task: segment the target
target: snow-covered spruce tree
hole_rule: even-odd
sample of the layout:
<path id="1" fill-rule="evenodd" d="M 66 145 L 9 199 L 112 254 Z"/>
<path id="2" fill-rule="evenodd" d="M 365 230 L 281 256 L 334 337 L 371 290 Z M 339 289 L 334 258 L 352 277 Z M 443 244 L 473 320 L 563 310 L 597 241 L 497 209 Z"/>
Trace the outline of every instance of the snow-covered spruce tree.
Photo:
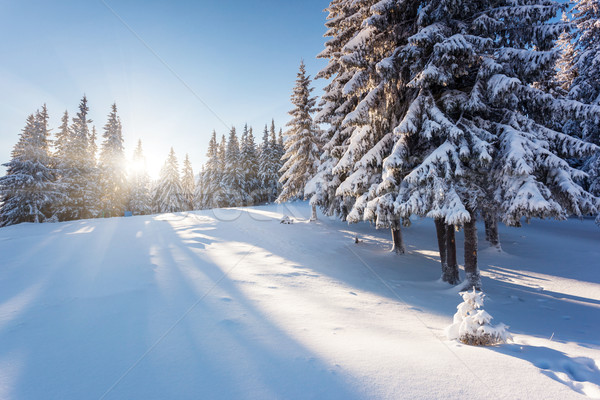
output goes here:
<path id="1" fill-rule="evenodd" d="M 196 196 L 197 204 L 197 209 L 210 209 L 220 207 L 219 201 L 220 189 L 219 191 L 220 179 L 220 169 L 219 156 L 218 152 L 219 148 L 216 137 L 216 133 L 214 130 L 208 144 L 208 149 L 206 154 L 207 160 L 204 166 L 204 173 L 202 176 L 204 190 L 201 196 Z"/>
<path id="2" fill-rule="evenodd" d="M 258 160 L 256 146 L 252 128 L 248 128 L 245 124 L 241 145 L 241 160 L 243 176 L 243 188 L 242 192 L 244 196 L 244 205 L 252 205 L 261 201 L 260 190 L 258 179 Z"/>
<path id="3" fill-rule="evenodd" d="M 279 162 L 276 162 L 277 152 L 269 139 L 269 132 L 266 124 L 265 126 L 259 155 L 259 167 L 258 178 L 261 188 L 261 201 L 270 202 L 274 201 L 278 196 L 279 173 L 277 167 Z"/>
<path id="4" fill-rule="evenodd" d="M 194 198 L 194 202 L 193 204 L 194 210 L 201 210 L 206 208 L 207 199 L 207 195 L 206 184 L 205 186 L 207 175 L 205 165 L 201 165 L 201 170 L 197 177 L 195 185 Z"/>
<path id="5" fill-rule="evenodd" d="M 217 161 L 218 163 L 216 173 L 215 187 L 215 191 L 213 194 L 215 200 L 216 207 L 228 207 L 228 200 L 226 183 L 227 145 L 227 141 L 225 135 L 222 135 L 221 140 L 218 146 L 217 151 Z"/>
<path id="6" fill-rule="evenodd" d="M 304 188 L 309 179 L 315 175 L 319 161 L 320 147 L 319 138 L 320 132 L 318 127 L 312 119 L 312 114 L 315 110 L 315 98 L 310 96 L 312 90 L 310 77 L 306 75 L 305 64 L 301 62 L 291 100 L 294 107 L 289 113 L 293 118 L 286 125 L 290 128 L 285 133 L 286 137 L 285 144 L 284 164 L 281 169 L 282 174 L 279 180 L 282 184 L 282 189 L 276 202 L 284 202 L 296 198 L 304 198 Z M 316 206 L 313 204 L 311 220 L 316 220 Z"/>
<path id="7" fill-rule="evenodd" d="M 493 317 L 483 309 L 484 298 L 484 294 L 473 289 L 472 292 L 465 291 L 460 294 L 464 301 L 457 306 L 457 311 L 453 318 L 453 324 L 446 328 L 446 334 L 449 340 L 459 340 L 465 344 L 483 346 L 493 345 L 506 342 L 513 339 L 507 330 L 507 326 L 501 323 L 496 326 L 490 324 Z"/>
<path id="8" fill-rule="evenodd" d="M 152 213 L 150 190 L 149 186 L 150 186 L 145 157 L 143 153 L 142 143 L 141 139 L 139 139 L 133 155 L 132 170 L 129 176 L 129 199 L 127 205 L 128 210 L 132 212 L 135 215 L 144 215 Z"/>
<path id="9" fill-rule="evenodd" d="M 180 179 L 178 162 L 172 147 L 167 158 L 160 172 L 160 176 L 155 188 L 153 201 L 156 212 L 161 213 L 181 212 L 185 206 L 185 200 L 183 196 L 183 190 Z"/>
<path id="10" fill-rule="evenodd" d="M 242 168 L 239 143 L 235 127 L 232 127 L 230 131 L 229 138 L 227 144 L 225 156 L 224 175 L 223 179 L 225 202 L 226 206 L 232 207 L 243 205 L 243 200 L 244 174 Z"/>
<path id="11" fill-rule="evenodd" d="M 181 184 L 182 184 L 182 195 L 184 200 L 183 211 L 190 211 L 194 209 L 194 204 L 195 182 L 192 166 L 187 153 L 186 153 L 183 165 L 183 172 Z"/>
<path id="12" fill-rule="evenodd" d="M 410 27 L 414 26 L 418 5 L 413 2 L 398 2 L 388 1 L 372 2 L 364 1 L 359 3 L 363 7 L 360 13 L 359 30 L 342 48 L 343 56 L 342 61 L 351 77 L 342 89 L 342 95 L 352 97 L 358 100 L 355 106 L 348 112 L 340 124 L 351 132 L 348 145 L 332 172 L 337 174 L 346 173 L 345 177 L 336 190 L 336 195 L 354 198 L 354 203 L 346 219 L 350 222 L 357 222 L 364 219 L 375 223 L 376 228 L 390 228 L 392 232 L 393 250 L 399 254 L 405 251 L 400 229 L 403 221 L 395 212 L 394 202 L 399 182 L 398 176 L 386 175 L 382 177 L 383 161 L 390 151 L 396 138 L 392 131 L 406 111 L 406 83 L 401 75 L 384 70 L 394 49 L 406 42 L 412 31 Z M 404 221 L 407 225 L 410 220 L 405 217 Z"/>
<path id="13" fill-rule="evenodd" d="M 270 146 L 272 150 L 273 164 L 275 180 L 274 184 L 276 192 L 276 197 L 280 194 L 282 189 L 282 185 L 280 181 L 281 174 L 281 170 L 284 164 L 285 147 L 283 137 L 283 132 L 280 127 L 279 134 L 279 138 L 276 134 L 274 119 L 272 119 L 271 124 L 269 131 L 270 139 Z"/>
<path id="14" fill-rule="evenodd" d="M 114 103 L 109 114 L 107 122 L 104 127 L 103 140 L 101 147 L 99 163 L 100 177 L 101 199 L 102 209 L 105 216 L 122 216 L 124 211 L 127 198 L 127 176 L 125 168 L 125 161 L 122 132 L 122 126 L 119 118 L 117 114 L 117 107 Z"/>
<path id="15" fill-rule="evenodd" d="M 68 140 L 62 143 L 62 150 L 56 149 L 62 152 L 57 154 L 57 161 L 60 165 L 60 176 L 58 182 L 64 190 L 64 195 L 62 200 L 55 204 L 54 213 L 59 220 L 69 220 L 87 218 L 98 216 L 100 211 L 98 201 L 96 161 L 95 156 L 95 145 L 92 135 L 89 130 L 88 124 L 93 122 L 87 118 L 89 110 L 85 95 L 79 104 L 79 111 L 73 119 L 68 131 Z"/>
<path id="16" fill-rule="evenodd" d="M 328 64 L 316 75 L 317 79 L 331 79 L 330 83 L 326 86 L 320 104 L 320 110 L 315 116 L 315 122 L 329 125 L 329 129 L 323 131 L 320 139 L 323 145 L 320 163 L 317 173 L 306 185 L 305 194 L 311 197 L 311 204 L 318 205 L 326 215 L 337 215 L 344 221 L 355 201 L 355 197 L 338 194 L 337 190 L 341 183 L 346 180 L 351 163 L 340 163 L 341 159 L 347 152 L 350 137 L 355 127 L 343 124 L 344 119 L 356 106 L 360 100 L 357 92 L 349 93 L 344 90 L 355 74 L 355 67 L 346 56 L 344 48 L 359 32 L 363 21 L 372 1 L 333 0 L 327 9 L 329 13 L 328 20 L 325 25 L 328 29 L 325 36 L 330 38 L 325 44 L 325 49 L 316 57 L 328 59 Z"/>
<path id="17" fill-rule="evenodd" d="M 447 225 L 463 225 L 465 234 L 465 268 L 468 287 L 481 287 L 477 262 L 476 216 L 483 210 L 494 209 L 506 224 L 519 226 L 521 218 L 546 217 L 563 218 L 569 215 L 593 212 L 595 199 L 574 182 L 582 174 L 569 166 L 565 158 L 583 155 L 594 150 L 593 146 L 552 129 L 556 116 L 578 118 L 594 117 L 594 110 L 579 103 L 560 100 L 540 89 L 536 83 L 547 80 L 555 60 L 554 41 L 562 29 L 559 23 L 549 23 L 561 6 L 554 1 L 534 0 L 516 4 L 504 1 L 467 2 L 439 0 L 419 3 L 415 34 L 394 50 L 391 57 L 379 66 L 384 74 L 386 70 L 405 75 L 408 110 L 394 131 L 398 137 L 391 154 L 384 163 L 384 176 L 402 176 L 395 205 L 398 216 L 423 215 L 442 220 Z"/>
<path id="18" fill-rule="evenodd" d="M 567 97 L 587 104 L 600 105 L 600 25 L 598 21 L 600 17 L 600 0 L 573 0 L 572 30 L 565 34 L 558 46 L 562 52 L 558 64 L 558 82 L 567 93 Z M 582 121 L 569 120 L 565 125 L 563 131 L 568 134 L 576 136 L 594 144 L 600 145 L 600 124 L 598 120 L 589 119 Z M 591 192 L 596 196 L 600 196 L 600 151 L 582 161 L 581 167 L 589 176 L 584 182 Z"/>
<path id="19" fill-rule="evenodd" d="M 43 105 L 42 110 L 28 117 L 26 125 L 21 134 L 18 142 L 13 149 L 10 162 L 3 164 L 7 169 L 6 175 L 0 178 L 0 227 L 24 222 L 43 222 L 51 216 L 51 205 L 59 199 L 61 195 L 57 188 L 53 166 L 48 144 L 49 138 L 47 106 Z"/>

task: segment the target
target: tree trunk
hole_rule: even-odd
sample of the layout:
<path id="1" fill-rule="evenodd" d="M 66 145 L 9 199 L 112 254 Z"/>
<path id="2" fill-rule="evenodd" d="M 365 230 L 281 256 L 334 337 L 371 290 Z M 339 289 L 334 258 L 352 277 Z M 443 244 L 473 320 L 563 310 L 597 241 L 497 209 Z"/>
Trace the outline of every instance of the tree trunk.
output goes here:
<path id="1" fill-rule="evenodd" d="M 499 236 L 498 231 L 498 222 L 496 218 L 490 214 L 486 214 L 484 217 L 485 231 L 486 241 L 488 241 L 492 246 L 500 248 Z"/>
<path id="2" fill-rule="evenodd" d="M 455 285 L 459 283 L 459 273 L 457 260 L 456 255 L 455 230 L 454 225 L 446 225 L 446 260 L 447 262 L 446 269 L 442 271 L 442 280 L 452 285 Z"/>
<path id="3" fill-rule="evenodd" d="M 311 216 L 310 221 L 317 221 L 317 216 L 316 205 L 310 205 L 312 206 L 311 211 Z"/>
<path id="4" fill-rule="evenodd" d="M 435 219 L 435 224 L 439 251 L 442 270 L 442 272 L 446 271 L 447 267 L 447 260 L 446 237 L 446 225 L 442 219 Z"/>
<path id="5" fill-rule="evenodd" d="M 474 288 L 477 290 L 481 290 L 481 282 L 480 275 L 477 264 L 477 247 L 478 241 L 477 237 L 476 220 L 474 212 L 470 212 L 472 219 L 464 224 L 464 248 L 466 281 L 467 281 L 465 287 L 469 289 Z"/>
<path id="6" fill-rule="evenodd" d="M 391 231 L 393 243 L 393 247 L 391 251 L 396 253 L 397 254 L 404 254 L 405 252 L 405 248 L 401 231 L 399 222 L 398 224 L 395 224 L 396 228 L 391 228 Z"/>

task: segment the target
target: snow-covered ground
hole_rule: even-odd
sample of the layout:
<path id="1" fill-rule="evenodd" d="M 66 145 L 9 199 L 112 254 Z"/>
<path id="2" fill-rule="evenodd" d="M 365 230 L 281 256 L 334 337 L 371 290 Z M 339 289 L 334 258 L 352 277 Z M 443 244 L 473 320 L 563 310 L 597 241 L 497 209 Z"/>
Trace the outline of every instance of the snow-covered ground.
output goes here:
<path id="1" fill-rule="evenodd" d="M 368 399 L 424 398 L 555 399 L 600 398 L 600 230 L 591 220 L 535 221 L 521 229 L 501 227 L 502 253 L 487 247 L 480 234 L 480 264 L 487 296 L 485 308 L 497 321 L 508 324 L 516 343 L 488 348 L 471 347 L 447 340 L 442 332 L 450 323 L 460 298 L 457 290 L 437 281 L 440 273 L 433 222 L 418 219 L 404 233 L 409 253 L 401 257 L 388 252 L 388 232 L 323 218 L 317 223 L 308 223 L 309 209 L 305 202 L 285 205 L 49 224 L 23 224 L 0 229 L 0 399 L 271 399 Z M 278 223 L 284 213 L 296 220 L 290 225 Z M 362 242 L 353 243 L 356 233 Z"/>

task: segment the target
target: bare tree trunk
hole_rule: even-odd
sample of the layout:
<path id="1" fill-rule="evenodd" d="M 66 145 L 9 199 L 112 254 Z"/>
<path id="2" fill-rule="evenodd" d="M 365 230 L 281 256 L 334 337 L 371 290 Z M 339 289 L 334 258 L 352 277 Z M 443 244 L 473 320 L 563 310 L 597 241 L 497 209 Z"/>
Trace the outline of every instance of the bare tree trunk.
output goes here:
<path id="1" fill-rule="evenodd" d="M 446 260 L 447 262 L 446 269 L 442 271 L 442 280 L 450 284 L 455 285 L 459 283 L 459 273 L 457 260 L 456 253 L 455 230 L 454 225 L 446 225 Z"/>
<path id="2" fill-rule="evenodd" d="M 311 216 L 310 221 L 317 221 L 317 216 L 316 205 L 313 204 L 311 210 Z"/>
<path id="3" fill-rule="evenodd" d="M 470 212 L 472 219 L 464 224 L 464 248 L 466 281 L 467 281 L 465 287 L 469 289 L 474 288 L 481 291 L 481 280 L 477 262 L 477 249 L 478 241 L 477 237 L 476 218 L 474 212 Z"/>
<path id="4" fill-rule="evenodd" d="M 393 242 L 393 246 L 391 251 L 395 252 L 397 254 L 404 254 L 405 252 L 405 248 L 399 222 L 395 224 L 394 223 L 394 227 L 391 230 L 392 238 Z"/>
<path id="5" fill-rule="evenodd" d="M 447 260 L 446 237 L 446 226 L 443 220 L 436 218 L 434 222 L 435 222 L 436 232 L 442 270 L 444 272 L 447 268 Z"/>
<path id="6" fill-rule="evenodd" d="M 486 239 L 492 246 L 500 248 L 499 236 L 498 231 L 498 222 L 496 218 L 492 215 L 486 213 L 484 216 L 485 232 Z"/>

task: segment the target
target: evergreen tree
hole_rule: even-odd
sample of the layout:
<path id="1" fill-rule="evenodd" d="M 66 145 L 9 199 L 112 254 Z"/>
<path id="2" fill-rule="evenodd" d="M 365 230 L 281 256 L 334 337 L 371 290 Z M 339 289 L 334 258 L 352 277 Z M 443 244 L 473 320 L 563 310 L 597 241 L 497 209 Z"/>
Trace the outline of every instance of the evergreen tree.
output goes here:
<path id="1" fill-rule="evenodd" d="M 597 22 L 600 18 L 600 2 L 596 0 L 573 0 L 574 6 L 573 10 L 572 30 L 561 37 L 557 47 L 561 50 L 561 57 L 558 62 L 558 69 L 557 80 L 561 87 L 566 93 L 568 98 L 588 104 L 600 105 L 600 42 L 600 26 Z M 564 126 L 563 131 L 596 145 L 600 145 L 600 126 L 597 120 L 591 119 L 580 121 L 570 119 Z M 600 152 L 596 153 L 579 163 L 575 160 L 571 160 L 575 166 L 580 166 L 589 176 L 585 182 L 591 192 L 600 197 Z"/>
<path id="2" fill-rule="evenodd" d="M 258 160 L 255 142 L 252 129 L 250 126 L 249 130 L 246 124 L 242 135 L 241 152 L 241 160 L 243 176 L 243 187 L 244 205 L 252 205 L 261 201 L 259 190 L 258 177 Z"/>
<path id="3" fill-rule="evenodd" d="M 58 129 L 58 132 L 54 141 L 54 145 L 55 151 L 53 157 L 55 166 L 60 177 L 60 173 L 61 168 L 66 167 L 68 163 L 67 162 L 67 158 L 69 142 L 70 138 L 69 123 L 69 116 L 68 111 L 65 111 L 61 120 L 61 124 Z"/>
<path id="4" fill-rule="evenodd" d="M 279 137 L 277 137 L 275 128 L 274 119 L 272 119 L 270 128 L 269 132 L 270 138 L 270 146 L 272 154 L 273 159 L 274 181 L 274 186 L 276 186 L 276 193 L 278 197 L 281 192 L 282 188 L 282 184 L 279 180 L 281 176 L 281 170 L 284 163 L 283 158 L 285 154 L 285 148 L 283 142 L 283 133 L 281 127 L 279 133 Z"/>
<path id="5" fill-rule="evenodd" d="M 125 169 L 125 161 L 123 145 L 122 128 L 120 120 L 117 114 L 117 109 L 116 104 L 113 104 L 106 124 L 104 127 L 103 140 L 100 156 L 100 183 L 102 208 L 106 216 L 122 216 L 124 211 L 125 204 L 127 197 L 127 177 Z"/>
<path id="6" fill-rule="evenodd" d="M 226 167 L 227 141 L 225 136 L 223 134 L 217 150 L 217 167 L 215 177 L 215 190 L 214 197 L 215 207 L 224 207 L 228 206 L 228 189 L 226 185 Z"/>
<path id="7" fill-rule="evenodd" d="M 282 174 L 280 180 L 282 184 L 282 190 L 276 202 L 283 202 L 291 199 L 304 197 L 304 188 L 309 179 L 314 175 L 317 169 L 320 149 L 318 140 L 319 130 L 312 118 L 312 114 L 315 110 L 315 98 L 309 96 L 312 91 L 310 77 L 306 75 L 305 64 L 301 62 L 295 88 L 291 97 L 292 103 L 295 107 L 289 113 L 293 119 L 286 125 L 290 127 L 286 134 L 284 164 L 281 169 Z M 273 128 L 272 141 L 272 147 L 276 146 L 275 136 Z M 311 219 L 316 219 L 316 213 L 314 205 Z"/>
<path id="8" fill-rule="evenodd" d="M 129 179 L 129 200 L 126 208 L 135 215 L 144 215 L 152 213 L 150 192 L 149 186 L 150 186 L 145 157 L 143 153 L 142 142 L 140 138 L 137 144 L 135 151 L 134 151 L 132 163 L 133 167 Z"/>
<path id="9" fill-rule="evenodd" d="M 7 163 L 3 164 L 7 169 L 6 175 L 0 178 L 0 227 L 24 222 L 43 222 L 51 216 L 51 205 L 60 198 L 60 192 L 56 190 L 55 176 L 48 144 L 49 140 L 48 116 L 45 104 L 41 111 L 37 111 L 35 115 L 30 115 L 17 143 L 12 152 L 12 159 Z"/>
<path id="10" fill-rule="evenodd" d="M 183 196 L 183 189 L 180 179 L 178 162 L 172 147 L 167 158 L 161 170 L 159 179 L 156 185 L 153 201 L 158 213 L 166 213 L 179 212 L 183 210 L 185 206 L 185 200 Z"/>
<path id="11" fill-rule="evenodd" d="M 182 189 L 182 193 L 184 201 L 183 211 L 190 211 L 194 209 L 194 194 L 196 189 L 195 186 L 194 176 L 192 166 L 187 153 L 183 165 Z"/>
<path id="12" fill-rule="evenodd" d="M 202 177 L 202 181 L 204 192 L 202 193 L 203 197 L 196 196 L 197 201 L 199 202 L 198 207 L 200 209 L 207 209 L 218 208 L 222 203 L 221 197 L 222 193 L 220 189 L 221 167 L 219 157 L 219 146 L 216 137 L 216 132 L 213 131 L 208 147 L 207 155 L 207 160 Z"/>
<path id="13" fill-rule="evenodd" d="M 206 168 L 202 164 L 200 173 L 198 175 L 195 186 L 194 199 L 194 210 L 201 210 L 206 208 L 207 200 L 207 188 L 206 190 L 207 175 Z"/>
<path id="14" fill-rule="evenodd" d="M 97 197 L 96 164 L 93 138 L 87 125 L 93 121 L 88 119 L 89 110 L 85 95 L 79 104 L 79 111 L 73 119 L 69 131 L 69 135 L 59 159 L 61 163 L 59 185 L 66 189 L 62 200 L 56 204 L 55 215 L 61 220 L 68 220 L 95 217 L 99 212 Z"/>
<path id="15" fill-rule="evenodd" d="M 397 194 L 393 207 L 399 216 L 426 215 L 442 221 L 447 225 L 463 225 L 465 235 L 465 267 L 468 287 L 481 286 L 477 264 L 477 242 L 475 219 L 483 210 L 493 210 L 506 224 L 518 226 L 522 218 L 562 218 L 595 211 L 595 199 L 574 182 L 582 175 L 564 160 L 570 157 L 580 157 L 593 150 L 593 146 L 554 130 L 553 125 L 557 115 L 578 120 L 593 116 L 593 109 L 578 103 L 557 99 L 542 89 L 551 72 L 557 55 L 551 49 L 561 29 L 560 24 L 547 22 L 561 9 L 559 3 L 544 0 L 513 3 L 502 1 L 471 2 L 438 0 L 420 4 L 416 11 L 413 30 L 405 42 L 396 43 L 388 58 L 378 64 L 382 76 L 402 77 L 398 84 L 406 87 L 401 98 L 409 105 L 403 114 L 400 106 L 400 122 L 393 132 L 397 137 L 393 150 L 384 163 L 384 179 L 377 191 L 381 193 L 392 187 Z M 374 14 L 387 15 L 387 8 L 373 7 Z M 377 113 L 370 105 L 364 112 Z"/>
<path id="16" fill-rule="evenodd" d="M 311 196 L 311 204 L 320 206 L 326 215 L 338 215 L 342 220 L 346 219 L 355 201 L 355 196 L 351 195 L 347 196 L 338 191 L 338 187 L 346 180 L 351 163 L 342 161 L 342 157 L 346 154 L 354 127 L 343 123 L 346 117 L 356 106 L 360 100 L 358 91 L 349 92 L 344 90 L 355 75 L 356 65 L 351 58 L 346 55 L 345 46 L 359 33 L 363 21 L 373 1 L 363 1 L 333 0 L 326 10 L 329 14 L 326 26 L 328 28 L 326 36 L 331 38 L 325 43 L 325 48 L 317 57 L 328 59 L 328 65 L 317 74 L 315 78 L 331 79 L 330 83 L 326 86 L 320 104 L 321 109 L 315 116 L 315 122 L 329 125 L 327 130 L 322 132 L 321 139 L 323 149 L 318 170 L 315 176 L 310 180 L 305 189 L 305 194 Z"/>
<path id="17" fill-rule="evenodd" d="M 242 169 L 240 153 L 240 148 L 235 127 L 231 127 L 230 133 L 226 148 L 224 170 L 224 176 L 223 180 L 224 186 L 225 202 L 227 206 L 238 206 L 242 205 L 244 196 L 243 197 L 244 175 Z"/>
<path id="18" fill-rule="evenodd" d="M 262 143 L 260 147 L 258 180 L 262 189 L 261 201 L 272 202 L 277 198 L 279 174 L 277 168 L 276 158 L 277 156 L 276 150 L 273 146 L 269 138 L 269 132 L 266 124 L 263 133 Z"/>

